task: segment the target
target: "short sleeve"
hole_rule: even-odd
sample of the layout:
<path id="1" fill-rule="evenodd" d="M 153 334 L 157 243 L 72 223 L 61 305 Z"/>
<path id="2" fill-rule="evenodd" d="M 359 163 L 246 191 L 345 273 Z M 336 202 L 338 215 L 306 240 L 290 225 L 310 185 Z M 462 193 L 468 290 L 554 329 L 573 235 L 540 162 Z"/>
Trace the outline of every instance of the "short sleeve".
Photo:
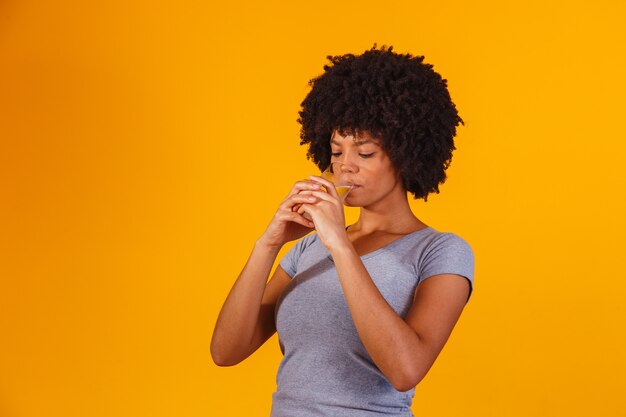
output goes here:
<path id="1" fill-rule="evenodd" d="M 419 275 L 421 282 L 429 277 L 440 274 L 457 274 L 463 276 L 469 281 L 470 287 L 467 302 L 470 298 L 473 292 L 474 284 L 474 274 L 475 260 L 473 251 L 470 245 L 461 237 L 453 233 L 442 233 L 426 248 L 423 259 L 420 264 Z"/>
<path id="2" fill-rule="evenodd" d="M 292 278 L 293 278 L 298 271 L 298 265 L 300 257 L 308 245 L 312 235 L 307 235 L 296 242 L 296 244 L 292 246 L 288 252 L 283 256 L 279 262 L 279 264 L 286 273 Z"/>

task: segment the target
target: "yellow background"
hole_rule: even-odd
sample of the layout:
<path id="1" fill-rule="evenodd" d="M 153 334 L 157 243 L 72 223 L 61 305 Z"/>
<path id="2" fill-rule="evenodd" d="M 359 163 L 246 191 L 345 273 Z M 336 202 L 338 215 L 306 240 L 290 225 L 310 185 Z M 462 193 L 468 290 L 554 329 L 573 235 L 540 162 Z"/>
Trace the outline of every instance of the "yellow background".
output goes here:
<path id="1" fill-rule="evenodd" d="M 209 343 L 218 310 L 262 231 L 294 181 L 316 171 L 300 145 L 296 111 L 309 89 L 307 81 L 321 72 L 328 54 L 361 53 L 376 43 L 425 57 L 448 80 L 451 94 L 467 126 L 459 128 L 453 161 L 440 194 L 411 204 L 418 218 L 439 230 L 456 232 L 472 244 L 476 257 L 476 290 L 440 357 L 416 390 L 413 411 L 418 416 L 624 416 L 626 284 L 623 261 L 626 244 L 624 98 L 626 94 L 626 3 L 622 1 L 440 2 L 235 2 L 231 3 L 122 1 L 94 2 L 2 0 L 0 4 L 0 416 L 268 416 L 280 353 L 276 336 L 238 367 L 218 368 L 210 360 Z M 358 212 L 347 208 L 347 221 L 355 222 Z"/>

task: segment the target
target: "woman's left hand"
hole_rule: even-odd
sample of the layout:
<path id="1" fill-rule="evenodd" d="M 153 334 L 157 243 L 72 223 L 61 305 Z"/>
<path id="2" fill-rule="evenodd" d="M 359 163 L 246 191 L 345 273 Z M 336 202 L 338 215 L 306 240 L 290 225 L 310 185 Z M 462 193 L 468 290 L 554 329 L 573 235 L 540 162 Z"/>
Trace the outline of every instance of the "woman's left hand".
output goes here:
<path id="1" fill-rule="evenodd" d="M 300 194 L 311 194 L 319 199 L 313 203 L 303 203 L 298 210 L 298 214 L 308 213 L 314 223 L 316 231 L 320 239 L 329 251 L 342 245 L 350 243 L 345 228 L 345 221 L 343 205 L 342 201 L 332 183 L 320 177 L 311 175 L 311 179 L 322 184 L 326 188 L 328 192 L 320 191 L 301 191 Z"/>

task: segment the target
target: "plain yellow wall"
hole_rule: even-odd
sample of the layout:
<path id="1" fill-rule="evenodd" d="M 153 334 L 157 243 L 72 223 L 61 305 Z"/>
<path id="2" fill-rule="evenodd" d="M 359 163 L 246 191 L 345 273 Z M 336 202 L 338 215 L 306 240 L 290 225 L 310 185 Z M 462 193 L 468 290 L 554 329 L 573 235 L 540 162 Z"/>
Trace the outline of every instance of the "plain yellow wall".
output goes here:
<path id="1" fill-rule="evenodd" d="M 395 51 L 423 55 L 445 79 L 466 126 L 459 128 L 453 160 L 440 194 L 411 204 L 417 217 L 435 228 L 460 234 L 472 245 L 476 256 L 475 292 L 440 357 L 417 388 L 413 409 L 416 416 L 624 416 L 626 278 L 622 261 L 626 247 L 625 196 L 626 3 L 622 1 L 438 2 L 319 1 L 315 2 L 160 2 L 138 1 L 88 2 L 3 0 L 0 4 L 0 413 L 1 417 L 60 416 L 268 416 L 280 353 L 276 336 L 236 368 L 217 368 L 210 359 L 209 342 L 217 314 L 252 247 L 294 181 L 317 171 L 299 143 L 298 110 L 311 78 L 321 73 L 327 54 L 360 53 L 374 45 L 393 45 Z M 355 222 L 358 212 L 347 208 L 347 221 Z"/>

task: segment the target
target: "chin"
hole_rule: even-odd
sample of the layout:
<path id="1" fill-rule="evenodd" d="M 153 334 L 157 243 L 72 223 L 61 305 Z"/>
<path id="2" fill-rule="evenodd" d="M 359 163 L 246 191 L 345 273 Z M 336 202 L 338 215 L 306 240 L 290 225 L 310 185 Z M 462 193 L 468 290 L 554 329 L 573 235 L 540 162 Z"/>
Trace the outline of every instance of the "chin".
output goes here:
<path id="1" fill-rule="evenodd" d="M 343 202 L 344 206 L 351 207 L 362 207 L 363 205 L 363 204 L 358 202 L 358 200 L 356 200 L 353 198 L 351 199 L 349 195 Z"/>

